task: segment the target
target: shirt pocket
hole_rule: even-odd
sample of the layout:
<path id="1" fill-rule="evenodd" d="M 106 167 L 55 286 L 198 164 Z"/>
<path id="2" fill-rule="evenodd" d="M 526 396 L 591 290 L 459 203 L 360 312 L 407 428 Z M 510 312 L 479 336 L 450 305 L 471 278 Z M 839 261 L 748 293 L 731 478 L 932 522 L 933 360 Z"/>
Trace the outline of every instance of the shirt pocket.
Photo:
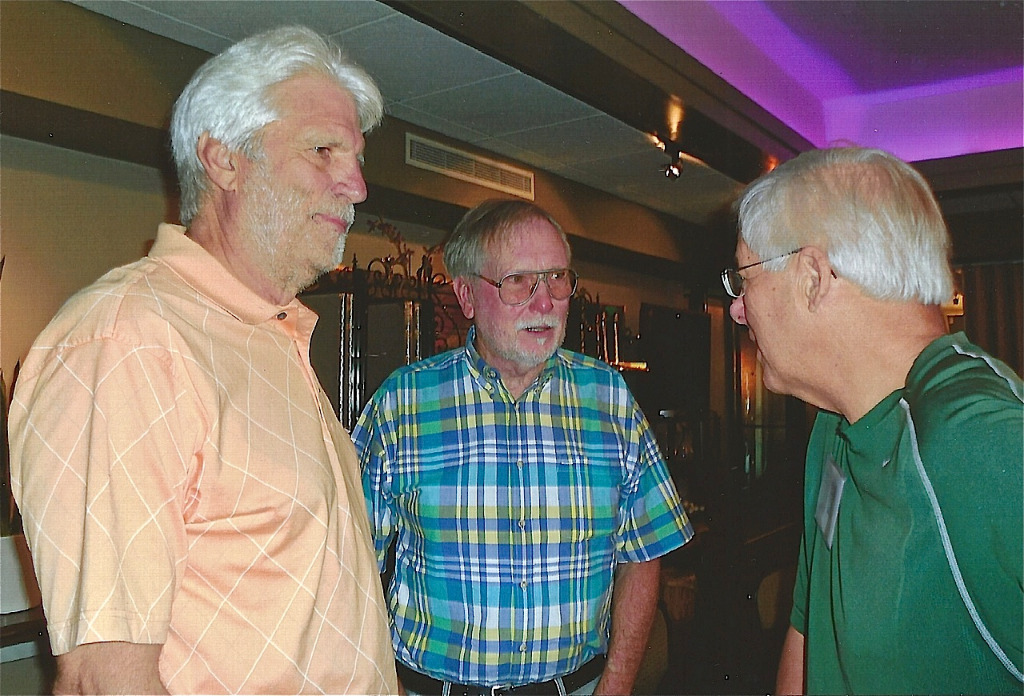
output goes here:
<path id="1" fill-rule="evenodd" d="M 578 444 L 570 441 L 567 446 L 550 448 L 524 472 L 524 494 L 522 516 L 535 541 L 545 543 L 578 545 L 583 544 L 610 542 L 618 527 L 619 503 L 621 491 L 621 469 L 618 462 L 591 456 Z"/>

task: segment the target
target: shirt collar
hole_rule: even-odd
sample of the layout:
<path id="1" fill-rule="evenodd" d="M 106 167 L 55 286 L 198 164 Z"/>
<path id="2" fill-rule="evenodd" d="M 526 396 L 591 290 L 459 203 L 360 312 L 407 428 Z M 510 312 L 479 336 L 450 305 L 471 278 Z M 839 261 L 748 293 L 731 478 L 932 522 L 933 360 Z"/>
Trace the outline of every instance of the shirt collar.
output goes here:
<path id="1" fill-rule="evenodd" d="M 488 364 L 479 353 L 475 346 L 476 330 L 475 324 L 468 329 L 465 347 L 471 372 L 476 378 L 484 381 L 489 384 L 501 383 L 501 377 L 497 370 Z M 559 348 L 546 362 L 537 378 L 524 394 L 535 390 L 540 391 L 554 378 L 558 369 L 566 361 L 562 355 L 563 349 Z"/>
<path id="2" fill-rule="evenodd" d="M 254 325 L 289 315 L 312 313 L 296 299 L 280 306 L 272 304 L 259 296 L 228 271 L 221 263 L 201 246 L 185 235 L 185 227 L 164 223 L 159 226 L 156 241 L 148 256 L 167 265 L 191 287 L 245 323 Z"/>

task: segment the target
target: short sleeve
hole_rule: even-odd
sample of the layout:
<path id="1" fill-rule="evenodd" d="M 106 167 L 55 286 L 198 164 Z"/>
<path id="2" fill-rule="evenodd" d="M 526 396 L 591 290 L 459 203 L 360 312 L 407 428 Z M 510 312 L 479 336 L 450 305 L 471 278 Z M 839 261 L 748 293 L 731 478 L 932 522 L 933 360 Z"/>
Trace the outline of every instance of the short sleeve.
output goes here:
<path id="1" fill-rule="evenodd" d="M 626 424 L 627 441 L 624 484 L 620 508 L 622 519 L 617 560 L 621 562 L 641 562 L 660 557 L 680 547 L 692 538 L 693 530 L 661 454 L 659 447 L 647 420 L 623 384 L 622 389 L 627 397 L 629 417 Z"/>
<path id="2" fill-rule="evenodd" d="M 390 502 L 390 467 L 382 436 L 382 426 L 376 394 L 365 406 L 352 432 L 352 437 L 358 456 L 363 488 L 369 520 L 380 572 L 384 572 L 388 547 L 395 532 L 392 506 Z"/>
<path id="3" fill-rule="evenodd" d="M 52 351 L 35 364 L 37 373 L 22 373 L 11 409 L 11 448 L 13 481 L 42 592 L 53 651 L 58 655 L 89 641 L 165 642 L 173 599 L 184 568 L 187 551 L 183 512 L 188 494 L 188 471 L 195 447 L 198 416 L 186 388 L 176 376 L 170 356 L 164 350 L 103 339 Z"/>

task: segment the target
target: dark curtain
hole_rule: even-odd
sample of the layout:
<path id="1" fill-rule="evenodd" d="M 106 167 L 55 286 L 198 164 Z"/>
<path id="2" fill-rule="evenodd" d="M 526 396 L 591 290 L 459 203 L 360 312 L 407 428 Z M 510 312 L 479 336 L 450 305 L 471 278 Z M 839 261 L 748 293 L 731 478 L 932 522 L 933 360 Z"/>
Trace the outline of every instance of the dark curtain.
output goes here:
<path id="1" fill-rule="evenodd" d="M 1020 376 L 1024 371 L 1024 268 L 1024 262 L 970 265 L 961 267 L 964 302 L 964 326 L 969 339 L 1010 366 Z"/>

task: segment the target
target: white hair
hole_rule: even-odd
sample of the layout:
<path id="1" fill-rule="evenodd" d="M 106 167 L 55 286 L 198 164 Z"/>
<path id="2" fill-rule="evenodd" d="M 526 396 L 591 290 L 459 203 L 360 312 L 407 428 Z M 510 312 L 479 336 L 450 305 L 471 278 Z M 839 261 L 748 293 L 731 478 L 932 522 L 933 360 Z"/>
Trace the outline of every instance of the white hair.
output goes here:
<path id="1" fill-rule="evenodd" d="M 771 259 L 807 245 L 817 246 L 827 253 L 836 273 L 860 286 L 867 295 L 880 299 L 918 301 L 924 304 L 940 304 L 953 296 L 953 280 L 949 263 L 950 237 L 935 197 L 919 172 L 889 153 L 875 149 L 848 147 L 808 151 L 789 161 L 752 183 L 743 193 L 738 204 L 740 238 L 760 259 Z M 767 270 L 777 270 L 790 261 L 788 257 L 764 264 Z"/>
<path id="2" fill-rule="evenodd" d="M 170 124 L 171 143 L 181 191 L 180 214 L 182 223 L 187 226 L 195 216 L 209 181 L 197 153 L 197 140 L 205 132 L 231 149 L 253 157 L 260 155 L 259 135 L 264 127 L 279 117 L 271 96 L 271 88 L 284 81 L 301 73 L 321 74 L 335 80 L 355 101 L 362 131 L 366 133 L 381 122 L 384 110 L 383 99 L 375 83 L 365 71 L 347 59 L 340 49 L 306 27 L 293 26 L 279 28 L 247 38 L 207 61 L 194 75 L 175 103 Z"/>

